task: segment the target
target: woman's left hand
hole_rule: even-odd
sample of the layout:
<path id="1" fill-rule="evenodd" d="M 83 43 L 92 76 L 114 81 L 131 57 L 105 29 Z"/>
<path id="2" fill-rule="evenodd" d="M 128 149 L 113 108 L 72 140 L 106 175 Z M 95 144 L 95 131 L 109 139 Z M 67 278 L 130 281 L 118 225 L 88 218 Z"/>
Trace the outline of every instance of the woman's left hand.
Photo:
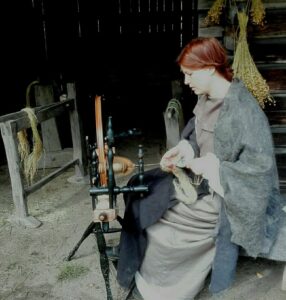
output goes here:
<path id="1" fill-rule="evenodd" d="M 207 174 L 211 172 L 212 170 L 217 168 L 219 166 L 219 162 L 216 156 L 212 153 L 207 153 L 207 155 L 202 157 L 192 159 L 189 163 L 188 167 L 197 175 L 202 175 L 208 177 Z"/>
<path id="2" fill-rule="evenodd" d="M 208 183 L 211 188 L 221 196 L 223 197 L 224 195 L 224 191 L 222 186 L 221 185 L 220 180 L 220 176 L 219 172 L 220 164 L 219 159 L 212 153 L 207 153 L 206 156 L 201 157 L 192 159 L 189 165 L 190 169 L 197 175 L 201 175 L 204 178 L 208 180 Z"/>

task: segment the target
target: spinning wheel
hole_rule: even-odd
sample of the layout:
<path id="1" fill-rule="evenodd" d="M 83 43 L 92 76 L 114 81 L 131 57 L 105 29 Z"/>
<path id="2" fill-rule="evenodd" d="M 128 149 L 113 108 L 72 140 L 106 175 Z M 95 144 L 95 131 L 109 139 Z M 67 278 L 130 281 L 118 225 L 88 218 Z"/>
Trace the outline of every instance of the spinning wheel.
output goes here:
<path id="1" fill-rule="evenodd" d="M 95 146 L 88 145 L 90 164 L 90 183 L 91 187 L 89 191 L 92 198 L 93 220 L 87 228 L 79 241 L 69 254 L 66 260 L 71 260 L 83 241 L 92 233 L 95 234 L 100 255 L 100 262 L 102 274 L 104 278 L 107 295 L 107 300 L 113 300 L 109 280 L 109 261 L 106 252 L 106 245 L 104 233 L 108 233 L 121 231 L 121 228 L 109 228 L 109 222 L 115 220 L 121 224 L 121 218 L 117 215 L 116 200 L 116 196 L 121 193 L 139 192 L 140 193 L 148 192 L 148 186 L 143 184 L 144 176 L 143 150 L 141 145 L 139 146 L 138 157 L 138 171 L 139 185 L 135 186 L 131 186 L 117 187 L 115 180 L 114 173 L 128 175 L 134 170 L 135 165 L 128 158 L 113 155 L 114 150 L 114 137 L 112 127 L 111 117 L 109 117 L 107 129 L 107 134 L 106 141 L 104 141 L 102 127 L 101 100 L 101 96 L 96 96 L 95 100 L 96 134 L 97 142 Z M 97 205 L 100 198 L 105 202 L 104 208 L 98 208 Z"/>

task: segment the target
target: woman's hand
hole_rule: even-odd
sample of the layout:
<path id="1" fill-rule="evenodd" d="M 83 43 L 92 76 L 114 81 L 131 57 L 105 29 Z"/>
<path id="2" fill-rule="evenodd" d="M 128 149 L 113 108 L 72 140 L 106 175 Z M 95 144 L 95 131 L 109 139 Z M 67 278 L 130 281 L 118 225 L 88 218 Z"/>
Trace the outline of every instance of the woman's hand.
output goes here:
<path id="1" fill-rule="evenodd" d="M 198 175 L 202 175 L 206 173 L 210 164 L 209 160 L 207 156 L 202 156 L 204 157 L 194 158 L 194 159 L 190 161 L 189 167 L 193 172 L 194 174 Z"/>
<path id="2" fill-rule="evenodd" d="M 177 166 L 183 168 L 188 166 L 193 158 L 194 158 L 194 152 L 192 147 L 187 140 L 181 140 L 177 145 L 166 152 L 163 156 L 160 163 L 161 169 L 167 172 L 172 172 L 175 167 Z"/>
<path id="3" fill-rule="evenodd" d="M 216 156 L 212 153 L 207 153 L 206 155 L 201 157 L 192 159 L 189 164 L 189 168 L 197 175 L 202 175 L 208 177 L 207 175 L 210 173 L 212 173 L 213 170 L 218 168 L 219 166 L 219 161 Z"/>
<path id="4" fill-rule="evenodd" d="M 220 176 L 219 172 L 220 164 L 219 160 L 214 153 L 207 153 L 206 156 L 201 157 L 192 159 L 189 165 L 189 168 L 197 175 L 202 175 L 202 177 L 208 180 L 209 186 L 221 196 L 223 197 L 224 196 L 224 192 L 220 182 Z"/>

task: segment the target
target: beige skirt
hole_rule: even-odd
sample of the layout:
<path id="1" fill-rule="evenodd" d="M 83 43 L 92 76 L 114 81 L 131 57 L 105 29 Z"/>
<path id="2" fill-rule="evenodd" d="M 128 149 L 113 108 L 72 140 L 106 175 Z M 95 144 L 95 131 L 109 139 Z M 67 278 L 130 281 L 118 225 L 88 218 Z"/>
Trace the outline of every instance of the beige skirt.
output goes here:
<path id="1" fill-rule="evenodd" d="M 215 252 L 214 234 L 218 218 L 220 206 L 220 198 L 215 194 L 206 196 L 202 199 L 191 205 L 187 205 L 181 202 L 166 212 L 159 222 L 151 226 L 147 230 L 148 244 L 143 262 L 139 271 L 135 276 L 136 285 L 144 300 L 156 300 L 160 299 L 169 300 L 190 300 L 194 298 L 204 286 L 205 279 L 210 272 Z"/>

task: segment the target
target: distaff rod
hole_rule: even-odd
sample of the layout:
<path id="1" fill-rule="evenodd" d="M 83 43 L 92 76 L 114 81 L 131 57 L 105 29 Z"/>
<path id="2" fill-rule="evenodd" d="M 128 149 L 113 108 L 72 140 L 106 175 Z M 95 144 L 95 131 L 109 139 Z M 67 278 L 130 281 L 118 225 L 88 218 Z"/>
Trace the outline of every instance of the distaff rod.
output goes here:
<path id="1" fill-rule="evenodd" d="M 100 170 L 100 185 L 103 186 L 107 186 L 106 164 L 106 162 L 104 150 L 104 141 L 103 137 L 102 120 L 101 98 L 101 96 L 96 95 L 95 100 L 95 113 L 96 133 L 97 141 L 98 155 L 99 163 L 101 167 Z"/>

